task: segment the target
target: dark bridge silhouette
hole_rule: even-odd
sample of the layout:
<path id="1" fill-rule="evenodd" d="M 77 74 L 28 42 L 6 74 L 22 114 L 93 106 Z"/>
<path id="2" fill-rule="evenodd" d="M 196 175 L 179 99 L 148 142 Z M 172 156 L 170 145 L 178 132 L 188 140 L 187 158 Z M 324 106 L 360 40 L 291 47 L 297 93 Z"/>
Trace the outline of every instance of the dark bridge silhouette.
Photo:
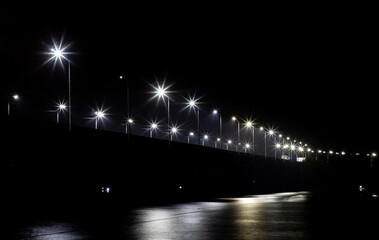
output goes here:
<path id="1" fill-rule="evenodd" d="M 104 198 L 111 198 L 135 204 L 183 200 L 198 200 L 218 197 L 237 196 L 261 193 L 304 190 L 317 191 L 325 191 L 361 194 L 365 191 L 370 194 L 375 194 L 377 190 L 377 165 L 371 165 L 369 159 L 358 156 L 331 157 L 327 159 L 309 159 L 303 162 L 299 162 L 230 151 L 214 148 L 157 139 L 112 132 L 75 127 L 69 133 L 67 126 L 27 119 L 8 117 L 1 126 L 1 134 L 4 141 L 2 148 L 1 174 L 4 178 L 3 191 L 9 201 L 20 202 L 19 206 L 30 207 L 56 205 L 68 206 L 92 203 Z"/>

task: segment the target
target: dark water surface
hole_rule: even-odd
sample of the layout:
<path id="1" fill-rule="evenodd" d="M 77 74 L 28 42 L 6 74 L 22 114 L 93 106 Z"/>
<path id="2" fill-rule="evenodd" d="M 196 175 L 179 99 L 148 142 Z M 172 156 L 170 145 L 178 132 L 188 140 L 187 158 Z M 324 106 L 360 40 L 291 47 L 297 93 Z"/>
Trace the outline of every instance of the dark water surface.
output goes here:
<path id="1" fill-rule="evenodd" d="M 71 240 L 88 239 L 92 240 L 109 239 L 142 239 L 268 239 L 339 239 L 343 237 L 357 237 L 364 239 L 375 238 L 378 228 L 378 203 L 376 199 L 350 199 L 342 197 L 337 199 L 330 199 L 326 197 L 315 199 L 310 192 L 290 192 L 234 198 L 217 199 L 216 201 L 180 203 L 158 206 L 128 208 L 116 207 L 109 204 L 94 206 L 91 211 L 79 212 L 72 216 L 60 218 L 55 216 L 31 216 L 10 222 L 11 226 L 5 231 L 9 233 L 9 237 L 0 239 L 57 240 Z"/>

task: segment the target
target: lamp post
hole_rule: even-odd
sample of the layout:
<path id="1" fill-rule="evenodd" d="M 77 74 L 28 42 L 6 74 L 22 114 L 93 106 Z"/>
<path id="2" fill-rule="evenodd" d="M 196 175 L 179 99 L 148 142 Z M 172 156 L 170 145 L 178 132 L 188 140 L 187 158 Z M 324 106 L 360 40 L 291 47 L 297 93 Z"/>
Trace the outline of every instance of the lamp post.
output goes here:
<path id="1" fill-rule="evenodd" d="M 280 143 L 276 143 L 275 146 L 275 161 L 277 158 L 277 150 L 280 149 L 281 149 L 281 144 Z"/>
<path id="2" fill-rule="evenodd" d="M 255 150 L 255 136 L 253 123 L 252 121 L 248 121 L 245 123 L 247 128 L 250 129 L 252 129 L 252 149 L 254 153 Z"/>
<path id="3" fill-rule="evenodd" d="M 125 129 L 125 133 L 129 135 L 130 135 L 131 130 L 130 132 L 130 125 L 135 122 L 134 121 L 133 119 L 129 117 L 129 118 L 126 119 Z"/>
<path id="4" fill-rule="evenodd" d="M 250 144 L 248 143 L 246 143 L 244 148 L 245 150 L 245 154 L 247 151 L 247 150 L 251 148 Z"/>
<path id="5" fill-rule="evenodd" d="M 188 136 L 188 137 L 187 141 L 188 140 L 187 142 L 189 145 L 190 141 L 190 137 L 193 136 L 194 136 L 194 132 L 190 132 Z"/>
<path id="6" fill-rule="evenodd" d="M 238 119 L 236 118 L 238 117 L 233 116 L 232 118 L 232 122 L 233 121 L 237 122 L 237 138 L 236 151 L 239 152 L 240 136 L 240 123 Z"/>
<path id="7" fill-rule="evenodd" d="M 232 140 L 228 139 L 230 140 L 227 141 L 226 150 L 230 150 L 228 148 L 231 143 L 232 145 Z"/>
<path id="8" fill-rule="evenodd" d="M 60 121 L 59 116 L 60 118 L 60 112 L 66 110 L 66 105 L 64 103 L 60 103 L 62 104 L 59 104 L 56 111 L 57 113 L 57 124 L 59 124 L 59 119 Z"/>
<path id="9" fill-rule="evenodd" d="M 371 157 L 370 166 L 373 167 L 373 158 L 377 157 L 377 153 L 371 153 L 370 155 Z"/>
<path id="10" fill-rule="evenodd" d="M 171 135 L 171 139 L 170 139 L 172 142 L 172 138 L 174 134 L 175 136 L 178 132 L 178 128 L 176 127 L 172 127 L 170 133 L 171 131 L 170 137 Z"/>
<path id="11" fill-rule="evenodd" d="M 163 100 L 166 96 L 167 98 L 167 125 L 168 141 L 171 141 L 170 121 L 170 99 L 168 95 L 167 96 L 168 90 L 167 92 L 168 87 L 165 88 L 164 85 L 160 86 L 159 83 L 157 87 L 154 87 L 155 91 L 153 92 L 156 94 L 155 97 L 158 97 L 158 101 L 161 97 Z"/>
<path id="12" fill-rule="evenodd" d="M 222 117 L 218 110 L 216 109 L 214 109 L 213 112 L 214 115 L 218 115 L 219 117 L 219 137 L 221 145 L 220 143 L 220 146 L 221 150 L 222 148 Z"/>
<path id="13" fill-rule="evenodd" d="M 11 111 L 11 101 L 18 101 L 19 99 L 19 95 L 15 94 L 16 95 L 13 95 L 11 99 L 8 99 L 8 106 L 7 104 L 8 110 L 7 108 L 8 112 L 8 116 L 10 115 Z"/>
<path id="14" fill-rule="evenodd" d="M 157 129 L 158 125 L 156 123 L 152 123 L 150 127 L 150 138 L 152 138 L 153 131 Z"/>
<path id="15" fill-rule="evenodd" d="M 192 99 L 189 99 L 187 103 L 189 108 L 192 109 L 192 108 L 196 108 L 197 112 L 196 110 L 197 120 L 197 131 L 198 141 L 198 145 L 200 145 L 200 115 L 199 106 L 197 106 L 196 101 L 196 99 L 194 98 L 190 98 Z"/>
<path id="16" fill-rule="evenodd" d="M 105 115 L 106 114 L 102 111 L 96 111 L 95 114 L 95 128 L 97 131 L 98 127 L 98 120 L 103 118 Z"/>
<path id="17" fill-rule="evenodd" d="M 273 135 L 274 135 L 274 131 L 270 129 L 266 134 L 266 131 L 264 131 L 264 136 L 265 134 L 264 138 L 265 142 L 265 158 L 267 158 L 267 145 L 266 138 L 268 134 L 269 136 L 269 137 Z"/>
<path id="18" fill-rule="evenodd" d="M 203 138 L 203 144 L 202 142 L 203 147 L 205 144 L 204 143 L 206 139 L 207 141 L 209 137 L 206 133 Z"/>
<path id="19" fill-rule="evenodd" d="M 71 107 L 71 65 L 69 59 L 66 57 L 65 56 L 66 54 L 70 54 L 65 52 L 66 47 L 62 48 L 59 46 L 55 45 L 55 48 L 52 48 L 49 54 L 52 55 L 52 58 L 48 59 L 50 60 L 54 59 L 56 63 L 58 60 L 61 64 L 63 67 L 63 60 L 66 60 L 68 65 L 68 95 L 69 100 L 68 104 L 69 124 L 69 131 L 71 131 Z"/>

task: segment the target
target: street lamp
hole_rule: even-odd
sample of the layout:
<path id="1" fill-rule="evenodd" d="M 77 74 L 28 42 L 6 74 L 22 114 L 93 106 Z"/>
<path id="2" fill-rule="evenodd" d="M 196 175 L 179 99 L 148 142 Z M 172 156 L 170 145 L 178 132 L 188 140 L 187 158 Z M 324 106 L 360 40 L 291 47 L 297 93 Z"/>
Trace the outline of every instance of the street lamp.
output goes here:
<path id="1" fill-rule="evenodd" d="M 152 138 L 153 131 L 157 129 L 158 127 L 159 126 L 155 123 L 152 123 L 150 127 L 150 138 Z"/>
<path id="2" fill-rule="evenodd" d="M 232 140 L 228 139 L 230 140 L 227 140 L 226 150 L 228 150 L 228 147 L 231 143 L 232 145 Z"/>
<path id="3" fill-rule="evenodd" d="M 18 101 L 19 99 L 19 95 L 16 94 L 14 95 L 9 99 L 8 100 L 8 116 L 10 115 L 11 109 L 10 111 L 11 105 L 11 103 L 14 101 Z"/>
<path id="4" fill-rule="evenodd" d="M 187 103 L 189 108 L 191 109 L 195 109 L 196 107 L 197 113 L 197 129 L 198 141 L 198 145 L 200 145 L 200 115 L 199 106 L 197 106 L 196 102 L 198 101 L 194 98 L 190 98 Z"/>
<path id="5" fill-rule="evenodd" d="M 203 137 L 203 142 L 202 144 L 204 147 L 204 143 L 206 139 L 207 141 L 209 137 L 206 133 Z"/>
<path id="6" fill-rule="evenodd" d="M 267 133 L 265 132 L 263 133 L 265 134 L 264 137 L 265 142 L 264 140 L 265 144 L 265 158 L 267 158 L 267 149 L 266 136 L 269 135 L 269 137 L 274 135 L 274 131 L 270 129 Z"/>
<path id="7" fill-rule="evenodd" d="M 105 115 L 104 111 L 98 110 L 100 111 L 96 111 L 95 114 L 95 128 L 97 131 L 98 127 L 98 122 L 99 118 L 101 121 L 103 117 L 104 119 Z"/>
<path id="8" fill-rule="evenodd" d="M 174 134 L 175 136 L 178 132 L 178 128 L 176 127 L 172 127 L 170 133 L 171 131 L 171 136 L 170 134 L 171 139 L 170 139 L 172 142 L 172 138 Z"/>
<path id="9" fill-rule="evenodd" d="M 275 161 L 277 158 L 277 150 L 279 149 L 280 151 L 281 147 L 281 144 L 280 143 L 276 143 L 275 146 Z"/>
<path id="10" fill-rule="evenodd" d="M 253 122 L 248 120 L 248 121 L 245 122 L 245 124 L 248 129 L 252 129 L 252 149 L 254 153 L 255 149 L 255 136 Z"/>
<path id="11" fill-rule="evenodd" d="M 57 112 L 57 124 L 59 124 L 59 120 L 60 112 L 64 111 L 65 109 L 66 111 L 66 105 L 63 103 L 59 103 L 61 104 L 58 104 L 56 112 Z"/>
<path id="12" fill-rule="evenodd" d="M 247 150 L 251 148 L 250 144 L 248 143 L 246 143 L 244 147 L 245 152 L 246 154 Z"/>
<path id="13" fill-rule="evenodd" d="M 221 150 L 222 148 L 222 117 L 218 110 L 216 109 L 214 109 L 213 112 L 214 115 L 218 115 L 219 117 L 219 135 L 220 133 L 219 138 L 221 143 L 220 146 Z"/>
<path id="14" fill-rule="evenodd" d="M 188 136 L 188 141 L 187 141 L 189 145 L 190 141 L 190 137 L 193 136 L 194 136 L 194 132 L 191 131 Z"/>
<path id="15" fill-rule="evenodd" d="M 130 125 L 134 123 L 134 120 L 133 119 L 129 117 L 129 118 L 126 119 L 125 128 L 125 132 L 126 134 L 130 134 L 131 130 L 130 132 Z"/>
<path id="16" fill-rule="evenodd" d="M 62 48 L 61 43 L 58 47 L 58 45 L 54 43 L 54 48 L 52 48 L 49 54 L 53 56 L 48 60 L 50 60 L 54 59 L 55 63 L 58 61 L 60 62 L 63 67 L 63 60 L 66 60 L 68 65 L 68 87 L 69 97 L 68 95 L 69 100 L 68 104 L 69 124 L 69 131 L 71 131 L 71 66 L 70 61 L 65 55 L 70 53 L 65 52 L 65 50 L 68 46 Z"/>
<path id="17" fill-rule="evenodd" d="M 164 83 L 161 87 L 159 84 L 155 87 L 152 87 L 155 89 L 154 94 L 155 92 L 155 96 L 153 97 L 158 97 L 158 101 L 161 97 L 164 100 L 165 97 L 167 97 L 167 123 L 168 141 L 172 140 L 171 139 L 170 122 L 170 99 L 168 95 L 168 91 L 167 91 L 169 87 L 164 87 Z"/>
<path id="18" fill-rule="evenodd" d="M 371 163 L 370 164 L 372 168 L 373 166 L 373 158 L 377 157 L 377 153 L 374 152 L 370 154 L 371 156 Z"/>
<path id="19" fill-rule="evenodd" d="M 237 118 L 238 117 L 233 116 L 232 119 L 232 121 L 237 122 L 237 138 L 236 151 L 239 152 L 240 136 L 240 123 Z"/>

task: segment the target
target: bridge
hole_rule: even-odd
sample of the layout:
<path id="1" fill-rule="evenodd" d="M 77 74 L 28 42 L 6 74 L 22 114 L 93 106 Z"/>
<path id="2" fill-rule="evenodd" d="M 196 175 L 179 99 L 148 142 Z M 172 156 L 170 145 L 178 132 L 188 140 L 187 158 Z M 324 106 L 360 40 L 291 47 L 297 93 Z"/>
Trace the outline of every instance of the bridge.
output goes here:
<path id="1" fill-rule="evenodd" d="M 268 156 L 261 156 L 242 151 L 238 152 L 212 147 L 127 134 L 73 126 L 72 131 L 68 131 L 67 125 L 8 116 L 1 125 L 2 138 L 6 140 L 3 150 L 2 164 L 3 189 L 10 201 L 22 201 L 22 199 L 33 199 L 26 205 L 33 204 L 79 203 L 93 202 L 106 196 L 133 203 L 207 199 L 217 197 L 240 196 L 250 194 L 301 190 L 318 191 L 331 191 L 337 193 L 376 194 L 378 169 L 367 157 L 352 155 L 331 155 L 327 157 L 309 158 L 302 162 Z"/>

